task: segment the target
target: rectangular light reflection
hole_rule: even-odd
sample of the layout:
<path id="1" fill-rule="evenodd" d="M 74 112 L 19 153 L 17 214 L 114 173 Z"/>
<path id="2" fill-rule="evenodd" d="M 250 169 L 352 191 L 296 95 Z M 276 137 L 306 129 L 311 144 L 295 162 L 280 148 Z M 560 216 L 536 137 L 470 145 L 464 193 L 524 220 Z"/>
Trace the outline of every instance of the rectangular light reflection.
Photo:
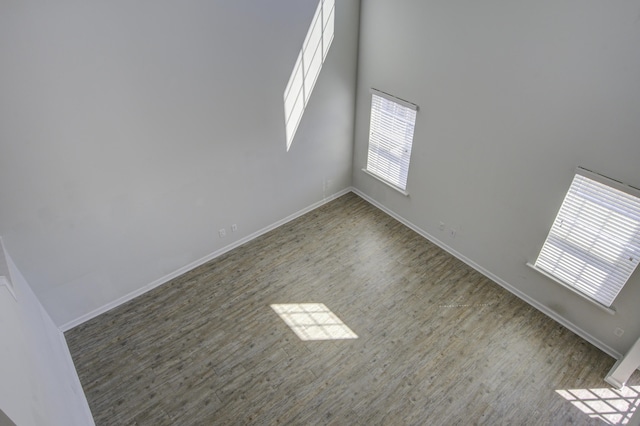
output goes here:
<path id="1" fill-rule="evenodd" d="M 272 304 L 271 307 L 281 318 L 296 334 L 302 341 L 315 340 L 333 340 L 356 339 L 359 337 L 322 303 L 301 303 L 299 304 Z"/>

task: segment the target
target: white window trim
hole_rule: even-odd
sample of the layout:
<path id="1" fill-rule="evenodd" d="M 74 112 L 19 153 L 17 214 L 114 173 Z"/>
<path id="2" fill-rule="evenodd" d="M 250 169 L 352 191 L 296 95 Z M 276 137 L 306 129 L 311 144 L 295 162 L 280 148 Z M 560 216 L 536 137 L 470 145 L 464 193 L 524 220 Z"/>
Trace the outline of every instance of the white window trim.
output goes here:
<path id="1" fill-rule="evenodd" d="M 608 307 L 591 298 L 585 294 L 579 291 L 550 274 L 531 263 L 527 261 L 526 265 L 537 272 L 558 284 L 578 296 L 594 305 L 604 311 L 614 316 L 617 312 L 614 306 Z"/>
<path id="2" fill-rule="evenodd" d="M 405 196 L 409 197 L 411 195 L 406 190 L 402 190 L 401 188 L 394 185 L 388 181 L 371 172 L 365 168 L 362 168 L 362 171 L 366 173 L 368 175 L 374 178 L 380 182 L 384 184 Z"/>
<path id="3" fill-rule="evenodd" d="M 417 111 L 419 110 L 419 106 L 415 104 L 394 96 L 388 93 L 379 90 L 374 88 L 370 88 L 370 94 L 374 94 L 394 102 L 411 109 Z"/>
<path id="4" fill-rule="evenodd" d="M 370 94 L 378 96 L 391 101 L 400 105 L 418 112 L 419 110 L 419 106 L 415 104 L 381 91 L 374 88 L 370 88 Z M 365 166 L 362 171 L 393 189 L 405 196 L 409 197 L 409 193 L 407 189 L 408 185 L 408 178 L 404 189 L 387 180 L 371 171 Z M 368 162 L 370 138 L 367 147 L 367 164 Z M 414 123 L 414 129 L 415 127 L 415 121 Z M 413 138 L 412 143 L 413 145 Z"/>
<path id="5" fill-rule="evenodd" d="M 577 167 L 575 174 L 581 175 L 602 184 L 634 196 L 640 199 L 640 189 L 632 186 L 612 179 L 581 167 Z M 595 305 L 602 310 L 612 315 L 616 314 L 616 310 L 613 305 L 607 306 L 602 303 L 561 280 L 560 279 L 536 266 L 535 263 L 527 262 L 526 265 L 558 284 L 591 303 Z M 622 288 L 626 285 L 627 281 Z"/>

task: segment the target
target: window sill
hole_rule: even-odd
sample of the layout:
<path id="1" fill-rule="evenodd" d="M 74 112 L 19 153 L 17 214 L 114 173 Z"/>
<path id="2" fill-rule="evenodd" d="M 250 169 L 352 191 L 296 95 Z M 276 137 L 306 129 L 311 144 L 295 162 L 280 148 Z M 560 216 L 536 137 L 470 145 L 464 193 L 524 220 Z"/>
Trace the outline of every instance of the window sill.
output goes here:
<path id="1" fill-rule="evenodd" d="M 611 315 L 615 315 L 616 311 L 614 308 L 603 305 L 597 301 L 584 294 L 572 287 L 561 281 L 557 278 L 532 264 L 527 261 L 526 265 L 541 274 L 558 284 L 587 301 L 595 305 L 602 310 L 603 310 Z"/>
<path id="2" fill-rule="evenodd" d="M 381 178 L 381 177 L 369 171 L 365 168 L 363 168 L 362 171 L 395 190 L 403 195 L 407 197 L 409 197 L 409 193 L 406 191 Z"/>

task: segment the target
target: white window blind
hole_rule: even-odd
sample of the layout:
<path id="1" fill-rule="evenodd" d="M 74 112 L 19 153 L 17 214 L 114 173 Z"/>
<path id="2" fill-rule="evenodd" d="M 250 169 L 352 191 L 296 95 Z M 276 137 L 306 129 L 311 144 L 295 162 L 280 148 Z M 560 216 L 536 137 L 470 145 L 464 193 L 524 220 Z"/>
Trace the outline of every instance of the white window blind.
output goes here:
<path id="1" fill-rule="evenodd" d="M 284 92 L 285 125 L 287 152 L 290 147 L 316 82 L 334 36 L 334 19 L 335 0 L 320 0 L 289 80 Z"/>
<path id="2" fill-rule="evenodd" d="M 566 196 L 534 266 L 564 284 L 606 307 L 610 307 L 638 264 L 640 256 L 640 200 L 637 192 L 632 188 L 579 168 L 577 173 Z"/>
<path id="3" fill-rule="evenodd" d="M 376 176 L 404 192 L 406 190 L 408 174 L 417 110 L 418 106 L 372 89 L 372 106 L 371 110 L 369 144 L 366 171 Z"/>

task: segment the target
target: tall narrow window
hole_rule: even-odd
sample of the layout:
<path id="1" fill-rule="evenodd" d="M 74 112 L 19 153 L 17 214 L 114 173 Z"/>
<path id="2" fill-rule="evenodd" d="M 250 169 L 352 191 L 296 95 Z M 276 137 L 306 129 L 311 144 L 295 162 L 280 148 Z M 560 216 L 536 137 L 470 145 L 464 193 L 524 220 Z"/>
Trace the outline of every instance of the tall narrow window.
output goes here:
<path id="1" fill-rule="evenodd" d="M 417 110 L 418 106 L 378 91 L 372 88 L 372 101 L 369 142 L 367 164 L 365 171 L 382 180 L 386 183 L 406 194 L 407 181 Z"/>
<path id="2" fill-rule="evenodd" d="M 316 11 L 286 87 L 284 93 L 285 126 L 287 151 L 289 150 L 305 109 L 307 105 L 334 36 L 334 30 L 335 0 L 320 0 Z"/>
<path id="3" fill-rule="evenodd" d="M 3 242 L 2 237 L 0 237 L 0 287 L 5 286 L 15 299 L 17 299 L 13 283 L 9 269 L 8 263 L 7 256 Z"/>
<path id="4" fill-rule="evenodd" d="M 638 264 L 640 257 L 640 193 L 639 190 L 579 168 L 544 244 L 534 266 L 555 280 L 606 307 L 610 307 Z"/>

